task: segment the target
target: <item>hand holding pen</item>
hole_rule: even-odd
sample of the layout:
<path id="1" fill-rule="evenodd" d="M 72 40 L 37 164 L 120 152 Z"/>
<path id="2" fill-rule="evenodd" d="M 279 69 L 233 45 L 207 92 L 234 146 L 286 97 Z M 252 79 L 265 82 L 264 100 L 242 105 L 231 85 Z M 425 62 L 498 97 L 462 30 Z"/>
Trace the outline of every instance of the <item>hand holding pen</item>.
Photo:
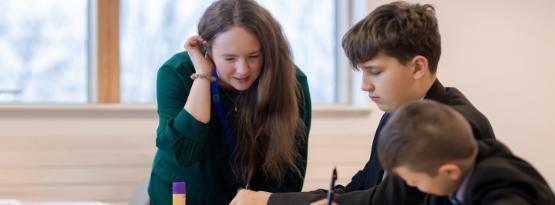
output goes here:
<path id="1" fill-rule="evenodd" d="M 312 203 L 309 205 L 338 205 L 334 202 L 333 201 L 334 195 L 334 191 L 335 183 L 337 179 L 337 172 L 335 166 L 332 173 L 332 175 L 331 182 L 329 190 L 327 194 L 327 198 Z"/>
<path id="2" fill-rule="evenodd" d="M 334 196 L 334 192 L 335 183 L 337 179 L 337 172 L 335 166 L 332 173 L 332 176 L 329 190 L 327 195 L 327 199 L 328 205 L 332 205 L 333 200 Z"/>

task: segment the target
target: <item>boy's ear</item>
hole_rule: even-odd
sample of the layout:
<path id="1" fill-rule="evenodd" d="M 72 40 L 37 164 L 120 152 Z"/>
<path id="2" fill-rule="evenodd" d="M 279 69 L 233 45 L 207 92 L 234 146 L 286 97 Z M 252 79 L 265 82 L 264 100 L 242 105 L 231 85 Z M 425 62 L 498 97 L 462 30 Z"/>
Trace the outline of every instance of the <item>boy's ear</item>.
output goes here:
<path id="1" fill-rule="evenodd" d="M 413 77 L 416 79 L 422 78 L 425 74 L 429 72 L 429 66 L 427 58 L 423 56 L 419 55 L 417 55 L 412 59 L 411 63 L 413 66 Z"/>
<path id="2" fill-rule="evenodd" d="M 455 164 L 451 163 L 448 163 L 441 165 L 438 170 L 439 173 L 442 173 L 447 175 L 449 179 L 455 181 L 459 180 L 462 176 L 462 171 L 460 167 Z"/>

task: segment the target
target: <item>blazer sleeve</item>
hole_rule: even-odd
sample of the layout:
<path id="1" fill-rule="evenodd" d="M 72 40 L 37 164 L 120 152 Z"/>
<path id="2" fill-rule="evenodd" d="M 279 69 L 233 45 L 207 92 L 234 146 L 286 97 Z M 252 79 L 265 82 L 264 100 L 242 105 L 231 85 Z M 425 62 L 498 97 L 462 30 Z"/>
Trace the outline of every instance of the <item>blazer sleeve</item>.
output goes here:
<path id="1" fill-rule="evenodd" d="M 326 193 L 324 192 L 319 191 L 315 191 L 313 192 L 299 192 L 277 193 L 272 193 L 269 198 L 268 205 L 280 205 L 285 204 L 296 205 L 300 205 L 309 204 L 314 201 L 322 199 L 326 197 Z"/>
<path id="2" fill-rule="evenodd" d="M 339 204 L 374 204 L 378 205 L 383 204 L 421 204 L 424 199 L 425 194 L 417 190 L 416 188 L 408 186 L 400 177 L 396 176 L 389 175 L 379 184 L 369 189 L 344 193 L 337 194 L 335 197 L 335 201 Z"/>
<path id="3" fill-rule="evenodd" d="M 421 204 L 424 199 L 425 194 L 417 190 L 416 188 L 406 185 L 402 179 L 396 176 L 387 176 L 380 184 L 369 189 L 342 193 L 336 193 L 334 201 L 341 205 L 356 204 L 380 205 L 383 204 Z M 270 196 L 269 205 L 288 204 L 308 204 L 326 197 L 326 192 L 321 190 L 318 190 L 310 192 L 286 193 L 275 193 Z"/>

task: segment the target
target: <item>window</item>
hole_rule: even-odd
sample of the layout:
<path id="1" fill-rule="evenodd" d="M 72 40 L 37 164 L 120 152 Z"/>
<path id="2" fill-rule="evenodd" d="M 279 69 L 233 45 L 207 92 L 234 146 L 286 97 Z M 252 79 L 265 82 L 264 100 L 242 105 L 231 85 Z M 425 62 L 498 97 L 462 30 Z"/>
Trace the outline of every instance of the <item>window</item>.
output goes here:
<path id="1" fill-rule="evenodd" d="M 186 38 L 196 33 L 197 24 L 204 10 L 211 4 L 212 0 L 183 1 L 167 0 L 122 0 L 121 9 L 121 36 L 120 41 L 121 71 L 121 102 L 126 103 L 154 103 L 156 73 L 159 67 L 176 52 L 183 51 L 183 45 Z M 332 103 L 336 101 L 335 87 L 336 56 L 336 37 L 335 6 L 336 0 L 302 0 L 291 3 L 285 3 L 273 0 L 257 0 L 261 5 L 268 9 L 281 24 L 287 36 L 293 52 L 295 63 L 307 74 L 311 91 L 312 101 L 316 103 Z"/>
<path id="2" fill-rule="evenodd" d="M 0 6 L 0 103 L 87 103 L 88 33 L 88 0 L 51 0 L 47 1 L 39 0 L 1 0 Z"/>
<path id="3" fill-rule="evenodd" d="M 336 62 L 336 50 L 340 46 L 335 44 L 336 30 L 337 26 L 335 22 L 335 0 L 308 0 L 296 1 L 293 3 L 285 3 L 281 1 L 269 0 L 259 0 L 259 2 L 267 8 L 281 24 L 286 34 L 293 52 L 294 62 L 304 71 L 308 78 L 311 97 L 313 103 L 334 103 L 336 100 L 336 86 L 335 73 L 337 69 Z"/>
<path id="4" fill-rule="evenodd" d="M 32 0 L 1 0 L 0 8 L 0 103 L 47 103 L 155 103 L 155 88 L 156 72 L 161 65 L 174 54 L 183 50 L 183 43 L 188 36 L 195 34 L 198 21 L 203 12 L 214 0 L 177 1 L 173 0 Z M 358 97 L 358 78 L 353 79 L 353 75 L 340 47 L 340 38 L 352 22 L 356 22 L 356 12 L 366 14 L 366 0 L 308 0 L 288 1 L 256 0 L 270 11 L 281 24 L 292 48 L 295 63 L 307 74 L 313 103 L 344 103 L 351 104 L 368 99 Z M 119 27 L 119 32 L 110 32 Z"/>

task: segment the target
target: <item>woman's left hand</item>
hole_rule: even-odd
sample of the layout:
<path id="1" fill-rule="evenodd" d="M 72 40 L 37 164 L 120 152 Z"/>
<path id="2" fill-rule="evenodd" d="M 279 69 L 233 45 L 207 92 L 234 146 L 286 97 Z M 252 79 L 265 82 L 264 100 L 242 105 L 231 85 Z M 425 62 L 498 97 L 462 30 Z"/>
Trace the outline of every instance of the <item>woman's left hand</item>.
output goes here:
<path id="1" fill-rule="evenodd" d="M 324 199 L 317 201 L 310 204 L 311 205 L 326 205 L 328 204 L 328 200 L 327 199 Z M 332 201 L 332 205 L 338 205 L 337 203 L 333 202 Z"/>
<path id="2" fill-rule="evenodd" d="M 230 203 L 230 205 L 267 205 L 270 197 L 271 193 L 262 191 L 255 191 L 247 190 L 243 189 L 242 191 L 241 189 Z"/>

